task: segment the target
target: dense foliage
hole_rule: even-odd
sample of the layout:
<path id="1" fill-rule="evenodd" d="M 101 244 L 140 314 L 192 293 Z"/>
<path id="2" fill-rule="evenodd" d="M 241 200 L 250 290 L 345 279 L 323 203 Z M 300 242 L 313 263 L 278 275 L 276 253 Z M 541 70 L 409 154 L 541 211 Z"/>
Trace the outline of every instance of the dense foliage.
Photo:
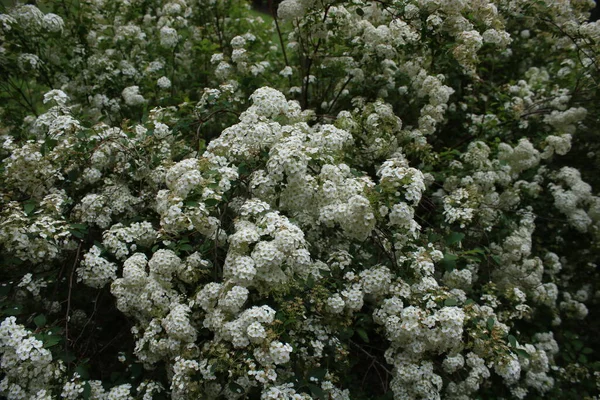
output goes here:
<path id="1" fill-rule="evenodd" d="M 241 0 L 58 0 L 0 6 L 0 395 L 10 399 L 509 399 L 598 399 L 600 384 L 600 313 L 599 308 L 600 188 L 600 23 L 588 21 L 592 0 L 284 0 L 263 16 Z"/>

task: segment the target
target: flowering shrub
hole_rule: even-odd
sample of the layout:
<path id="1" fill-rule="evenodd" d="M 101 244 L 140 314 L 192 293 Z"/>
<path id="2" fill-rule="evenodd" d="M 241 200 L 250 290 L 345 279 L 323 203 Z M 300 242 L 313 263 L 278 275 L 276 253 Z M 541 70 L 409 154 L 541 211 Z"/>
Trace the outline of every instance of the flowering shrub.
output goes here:
<path id="1" fill-rule="evenodd" d="M 260 15 L 241 0 L 95 1 L 3 5 L 0 14 L 0 144 L 0 395 L 9 399 L 359 399 L 598 398 L 600 389 L 599 326 L 600 183 L 599 106 L 600 22 L 587 22 L 594 1 L 384 0 L 380 1 L 282 0 L 270 15 Z"/>

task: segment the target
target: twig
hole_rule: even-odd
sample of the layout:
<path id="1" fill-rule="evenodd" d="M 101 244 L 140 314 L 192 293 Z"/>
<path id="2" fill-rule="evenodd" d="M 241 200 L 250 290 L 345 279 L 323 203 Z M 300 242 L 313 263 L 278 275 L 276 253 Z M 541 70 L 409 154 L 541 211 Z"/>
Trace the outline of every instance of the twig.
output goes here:
<path id="1" fill-rule="evenodd" d="M 349 340 L 349 342 L 370 358 L 384 370 L 385 370 L 387 374 L 392 375 L 394 375 L 392 373 L 387 367 L 377 360 L 377 357 L 371 354 L 365 350 L 358 344 L 351 340 Z"/>
<path id="2" fill-rule="evenodd" d="M 329 114 L 333 108 L 333 107 L 346 87 L 352 79 L 352 76 L 349 76 L 347 80 L 344 83 L 337 95 L 332 102 L 329 107 L 327 111 L 327 114 Z"/>
<path id="3" fill-rule="evenodd" d="M 68 350 L 69 336 L 69 317 L 71 305 L 71 297 L 72 293 L 73 279 L 76 267 L 79 260 L 79 257 L 82 245 L 82 242 L 80 242 L 78 247 L 76 257 L 72 269 L 70 276 L 67 303 L 67 308 L 65 322 L 65 350 Z"/>

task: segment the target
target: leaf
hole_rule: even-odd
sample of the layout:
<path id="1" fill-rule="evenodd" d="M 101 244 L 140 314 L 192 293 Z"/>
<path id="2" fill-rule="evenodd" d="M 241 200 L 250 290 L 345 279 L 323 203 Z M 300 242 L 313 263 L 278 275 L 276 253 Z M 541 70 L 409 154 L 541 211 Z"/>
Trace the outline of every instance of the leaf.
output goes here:
<path id="1" fill-rule="evenodd" d="M 58 344 L 62 341 L 62 337 L 60 336 L 53 335 L 50 335 L 46 336 L 43 342 L 44 346 L 44 348 L 49 348 L 54 346 Z"/>
<path id="2" fill-rule="evenodd" d="M 21 315 L 23 312 L 23 307 L 20 305 L 10 305 L 12 306 L 6 308 L 2 310 L 2 314 L 8 316 L 14 316 Z"/>
<path id="3" fill-rule="evenodd" d="M 207 199 L 203 202 L 205 203 L 207 207 L 212 207 L 218 205 L 220 201 L 216 199 Z"/>
<path id="4" fill-rule="evenodd" d="M 428 236 L 428 241 L 431 242 L 437 242 L 441 237 L 441 235 L 434 233 L 430 233 Z"/>
<path id="5" fill-rule="evenodd" d="M 452 232 L 446 239 L 446 244 L 450 246 L 462 241 L 462 240 L 465 236 L 465 234 L 457 232 Z"/>
<path id="6" fill-rule="evenodd" d="M 67 351 L 62 353 L 58 356 L 59 359 L 68 364 L 69 363 L 71 363 L 77 359 L 75 355 L 71 352 Z"/>
<path id="7" fill-rule="evenodd" d="M 314 396 L 320 399 L 321 399 L 325 400 L 327 397 L 327 393 L 320 387 L 314 384 L 309 383 L 308 385 L 307 385 L 313 395 Z"/>
<path id="8" fill-rule="evenodd" d="M 489 317 L 487 321 L 487 327 L 489 331 L 492 331 L 495 324 L 495 319 L 493 317 Z"/>
<path id="9" fill-rule="evenodd" d="M 364 16 L 365 13 L 363 9 L 362 8 L 358 8 L 355 10 L 357 15 L 362 16 L 360 17 Z"/>
<path id="10" fill-rule="evenodd" d="M 86 380 L 89 379 L 89 375 L 87 365 L 83 364 L 79 364 L 75 370 L 75 372 L 79 374 L 80 375 L 82 379 Z"/>
<path id="11" fill-rule="evenodd" d="M 143 371 L 143 369 L 142 365 L 138 363 L 135 363 L 131 365 L 131 376 L 134 378 L 136 378 L 142 375 Z"/>
<path id="12" fill-rule="evenodd" d="M 579 362 L 584 364 L 588 363 L 588 359 L 586 355 L 582 354 L 580 354 L 578 358 L 578 360 Z"/>
<path id="13" fill-rule="evenodd" d="M 77 238 L 82 239 L 86 236 L 81 232 L 77 230 L 71 229 L 69 231 L 72 235 L 76 237 Z"/>
<path id="14" fill-rule="evenodd" d="M 529 359 L 530 357 L 529 353 L 526 351 L 522 349 L 517 349 L 516 352 L 521 357 Z"/>
<path id="15" fill-rule="evenodd" d="M 179 249 L 183 251 L 192 251 L 194 247 L 189 244 L 183 244 L 179 246 Z"/>
<path id="16" fill-rule="evenodd" d="M 517 345 L 517 341 L 516 337 L 512 335 L 508 335 L 508 340 L 510 344 L 512 347 L 516 347 Z"/>
<path id="17" fill-rule="evenodd" d="M 502 262 L 499 256 L 493 255 L 491 257 L 494 262 L 498 265 L 502 265 Z"/>
<path id="18" fill-rule="evenodd" d="M 455 298 L 448 298 L 444 300 L 444 305 L 448 307 L 450 307 L 457 306 L 458 302 Z"/>
<path id="19" fill-rule="evenodd" d="M 89 382 L 87 380 L 83 386 L 83 396 L 84 400 L 89 400 L 91 395 L 91 386 Z"/>
<path id="20" fill-rule="evenodd" d="M 340 339 L 345 340 L 350 338 L 354 335 L 354 331 L 352 328 L 348 327 L 345 327 L 341 328 L 338 335 Z"/>
<path id="21" fill-rule="evenodd" d="M 24 210 L 25 214 L 29 216 L 33 211 L 35 208 L 35 203 L 31 202 L 26 202 L 28 203 L 24 203 Z"/>
<path id="22" fill-rule="evenodd" d="M 356 332 L 361 338 L 364 342 L 369 343 L 369 339 L 367 334 L 365 330 L 361 328 L 358 328 L 357 327 Z"/>
<path id="23" fill-rule="evenodd" d="M 440 261 L 440 265 L 444 267 L 448 272 L 450 272 L 456 268 L 456 261 L 458 260 L 458 256 L 454 254 L 449 253 L 445 253 L 447 254 L 444 254 L 444 258 Z"/>
<path id="24" fill-rule="evenodd" d="M 244 388 L 240 385 L 234 382 L 230 382 L 228 386 L 231 391 L 235 393 L 240 394 L 244 393 Z"/>
<path id="25" fill-rule="evenodd" d="M 312 289 L 313 288 L 315 284 L 314 277 L 311 275 L 310 274 L 306 280 L 306 286 L 310 289 Z"/>
<path id="26" fill-rule="evenodd" d="M 72 225 L 71 223 L 71 227 L 74 229 L 80 230 L 84 231 L 88 229 L 88 225 L 86 224 L 73 223 Z"/>
<path id="27" fill-rule="evenodd" d="M 44 314 L 40 314 L 33 319 L 33 321 L 38 328 L 40 328 L 46 325 L 47 319 L 46 321 L 46 317 Z"/>
<path id="28" fill-rule="evenodd" d="M 240 163 L 238 167 L 238 173 L 241 175 L 248 175 L 250 172 L 246 164 L 244 163 Z"/>
<path id="29" fill-rule="evenodd" d="M 327 373 L 327 369 L 323 368 L 315 368 L 309 372 L 309 377 L 313 377 L 319 380 L 323 380 L 323 379 Z"/>
<path id="30" fill-rule="evenodd" d="M 594 350 L 588 347 L 587 347 L 582 350 L 582 353 L 588 355 L 594 353 Z"/>

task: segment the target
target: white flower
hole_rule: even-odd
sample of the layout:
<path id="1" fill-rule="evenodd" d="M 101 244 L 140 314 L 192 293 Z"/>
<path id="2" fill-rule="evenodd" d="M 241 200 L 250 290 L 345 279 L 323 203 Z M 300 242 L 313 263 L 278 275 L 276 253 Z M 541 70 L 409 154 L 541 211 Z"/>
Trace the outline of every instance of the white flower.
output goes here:
<path id="1" fill-rule="evenodd" d="M 179 40 L 179 36 L 176 30 L 172 28 L 167 26 L 163 26 L 160 31 L 160 42 L 161 46 L 169 49 L 174 48 L 177 44 Z"/>
<path id="2" fill-rule="evenodd" d="M 273 341 L 270 345 L 269 350 L 269 354 L 274 364 L 283 364 L 287 363 L 290 359 L 290 354 L 293 350 L 291 345 L 287 344 L 277 341 Z"/>
<path id="3" fill-rule="evenodd" d="M 126 104 L 130 106 L 136 106 L 142 104 L 146 101 L 142 95 L 140 95 L 138 86 L 131 86 L 126 88 L 122 92 L 122 96 Z"/>
<path id="4" fill-rule="evenodd" d="M 162 77 L 158 79 L 157 84 L 158 87 L 165 90 L 170 88 L 171 86 L 171 81 L 166 76 L 162 76 Z"/>

